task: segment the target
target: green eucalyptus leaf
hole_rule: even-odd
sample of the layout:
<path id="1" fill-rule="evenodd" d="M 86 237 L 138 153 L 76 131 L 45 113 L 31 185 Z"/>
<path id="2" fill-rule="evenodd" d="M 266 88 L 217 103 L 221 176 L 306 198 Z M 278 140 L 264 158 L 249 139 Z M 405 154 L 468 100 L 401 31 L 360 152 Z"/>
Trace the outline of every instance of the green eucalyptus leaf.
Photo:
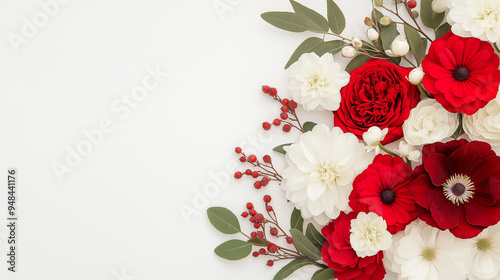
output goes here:
<path id="1" fill-rule="evenodd" d="M 288 144 L 283 144 L 278 146 L 274 148 L 273 147 L 273 151 L 283 154 L 286 154 L 286 150 L 285 152 L 284 147 L 292 145 L 292 143 L 286 143 Z"/>
<path id="2" fill-rule="evenodd" d="M 313 276 L 311 280 L 333 280 L 335 279 L 334 275 L 335 271 L 329 268 L 325 268 L 327 269 L 320 270 Z"/>
<path id="3" fill-rule="evenodd" d="M 307 257 L 313 260 L 320 260 L 321 258 L 321 251 L 315 247 L 311 241 L 300 231 L 297 229 L 291 229 L 290 232 L 292 236 L 293 240 L 293 243 L 299 251 L 301 253 Z"/>
<path id="4" fill-rule="evenodd" d="M 344 30 L 346 25 L 345 17 L 343 13 L 336 3 L 332 0 L 327 0 L 327 14 L 329 26 L 333 33 L 337 34 L 341 34 Z"/>
<path id="5" fill-rule="evenodd" d="M 382 42 L 383 50 L 383 51 L 388 50 L 390 49 L 391 45 L 394 40 L 399 34 L 399 33 L 397 29 L 396 23 L 392 23 L 382 28 L 380 37 Z"/>
<path id="6" fill-rule="evenodd" d="M 421 8 L 420 17 L 424 25 L 429 28 L 434 29 L 438 28 L 444 19 L 445 13 L 441 13 L 437 14 L 432 10 L 432 0 L 422 0 L 421 3 Z"/>
<path id="7" fill-rule="evenodd" d="M 371 59 L 367 56 L 363 55 L 358 55 L 351 60 L 348 65 L 347 65 L 345 70 L 348 72 L 350 72 L 359 67 L 370 60 Z"/>
<path id="8" fill-rule="evenodd" d="M 437 28 L 435 32 L 436 39 L 438 39 L 440 38 L 450 31 L 451 31 L 451 25 L 447 23 L 444 23 L 444 24 Z"/>
<path id="9" fill-rule="evenodd" d="M 241 240 L 230 240 L 223 243 L 217 247 L 214 251 L 219 257 L 229 260 L 239 260 L 244 258 L 248 256 L 251 252 L 252 248 L 251 244 Z"/>
<path id="10" fill-rule="evenodd" d="M 285 67 L 286 70 L 289 67 L 299 59 L 302 54 L 312 52 L 316 47 L 320 46 L 320 45 L 325 42 L 321 39 L 316 37 L 312 37 L 308 38 L 298 46 L 298 47 L 294 52 L 287 63 Z"/>
<path id="11" fill-rule="evenodd" d="M 420 65 L 426 54 L 426 49 L 424 45 L 423 46 L 422 38 L 418 32 L 414 29 L 406 25 L 405 24 L 404 29 L 405 33 L 412 52 L 416 60 L 418 65 Z"/>
<path id="12" fill-rule="evenodd" d="M 273 280 L 281 280 L 285 279 L 292 274 L 297 270 L 305 266 L 313 264 L 309 261 L 310 260 L 300 258 L 292 261 L 286 265 L 274 276 Z"/>
<path id="13" fill-rule="evenodd" d="M 302 16 L 295 13 L 287 12 L 265 12 L 261 16 L 265 21 L 274 26 L 281 29 L 292 32 L 303 32 L 308 29 L 306 20 Z"/>
<path id="14" fill-rule="evenodd" d="M 466 132 L 464 131 L 463 126 L 463 115 L 460 113 L 458 113 L 459 121 L 459 125 L 457 129 L 451 137 L 455 139 L 457 139 Z"/>
<path id="15" fill-rule="evenodd" d="M 326 241 L 326 238 L 317 230 L 313 224 L 308 224 L 306 229 L 305 236 L 312 242 L 314 246 L 320 250 L 322 250 L 321 249 Z"/>
<path id="16" fill-rule="evenodd" d="M 329 26 L 328 22 L 322 15 L 311 9 L 293 0 L 290 0 L 291 5 L 296 13 L 305 17 L 307 24 L 308 29 L 312 31 L 325 33 L 329 31 Z"/>
<path id="17" fill-rule="evenodd" d="M 339 53 L 346 44 L 343 41 L 339 40 L 335 40 L 331 41 L 328 41 L 321 44 L 314 48 L 313 51 L 314 52 L 320 57 L 326 53 L 330 53 L 333 55 Z"/>
<path id="18" fill-rule="evenodd" d="M 207 209 L 207 213 L 210 223 L 218 230 L 223 233 L 228 234 L 234 234 L 240 232 L 240 225 L 238 220 L 236 216 L 231 211 L 226 208 L 220 207 L 212 207 Z"/>
<path id="19" fill-rule="evenodd" d="M 292 212 L 290 221 L 291 227 L 291 229 L 296 229 L 300 231 L 301 232 L 303 232 L 303 228 L 304 220 L 301 214 L 301 211 L 295 208 L 294 208 L 293 212 Z"/>
<path id="20" fill-rule="evenodd" d="M 303 124 L 303 128 L 304 132 L 312 131 L 312 130 L 317 124 L 313 122 L 307 122 Z"/>
<path id="21" fill-rule="evenodd" d="M 267 242 L 265 240 L 255 239 L 249 239 L 247 242 L 250 244 L 261 247 L 267 247 Z"/>

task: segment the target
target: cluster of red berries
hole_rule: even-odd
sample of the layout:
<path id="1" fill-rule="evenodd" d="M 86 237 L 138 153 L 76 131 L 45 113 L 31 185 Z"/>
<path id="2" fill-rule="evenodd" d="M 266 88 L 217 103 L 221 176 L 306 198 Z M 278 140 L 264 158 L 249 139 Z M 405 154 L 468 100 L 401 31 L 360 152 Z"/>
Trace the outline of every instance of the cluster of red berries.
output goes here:
<path id="1" fill-rule="evenodd" d="M 289 112 L 295 117 L 295 113 L 294 111 L 298 106 L 296 102 L 292 100 L 286 99 L 282 99 L 278 96 L 276 88 L 273 88 L 266 85 L 262 87 L 262 91 L 281 103 L 282 106 L 281 109 L 280 119 L 276 118 L 271 122 L 263 122 L 262 126 L 264 130 L 270 130 L 273 125 L 278 127 L 283 124 L 282 129 L 285 132 L 290 132 L 293 125 L 286 120 L 296 121 L 296 118 L 289 118 Z"/>
<path id="2" fill-rule="evenodd" d="M 253 239 L 265 241 L 265 244 L 267 244 L 267 248 L 262 248 L 257 251 L 255 251 L 251 254 L 255 257 L 262 255 L 266 255 L 273 256 L 272 254 L 276 253 L 280 248 L 276 244 L 269 241 L 266 237 L 265 226 L 268 222 L 272 224 L 277 221 L 271 221 L 264 218 L 263 214 L 257 212 L 254 208 L 253 203 L 247 202 L 246 207 L 247 211 L 245 211 L 240 215 L 244 218 L 249 218 L 249 220 L 253 225 L 256 231 L 251 232 L 250 237 Z M 273 208 L 270 204 L 272 197 L 266 194 L 263 198 L 266 206 L 266 210 L 269 215 L 273 214 Z M 271 226 L 269 230 L 270 235 L 276 237 L 280 237 L 278 228 Z M 288 244 L 292 244 L 293 240 L 290 236 L 282 235 L 285 237 Z M 268 260 L 267 263 L 268 266 L 273 266 L 274 262 L 273 260 Z"/>
<path id="3" fill-rule="evenodd" d="M 407 2 L 407 7 L 410 9 L 412 9 L 416 7 L 417 5 L 417 4 L 416 0 L 410 0 L 408 1 Z"/>
<path id="4" fill-rule="evenodd" d="M 272 161 L 271 156 L 267 155 L 262 157 L 262 163 L 258 160 L 256 155 L 252 155 L 246 156 L 242 151 L 241 147 L 236 147 L 235 150 L 236 153 L 241 155 L 239 159 L 242 163 L 247 162 L 262 170 L 259 171 L 248 169 L 244 171 L 238 171 L 233 174 L 236 179 L 241 179 L 245 175 L 250 176 L 255 179 L 262 177 L 262 178 L 254 182 L 254 187 L 257 189 L 267 186 L 271 180 L 281 180 L 281 175 L 277 174 L 272 165 Z"/>

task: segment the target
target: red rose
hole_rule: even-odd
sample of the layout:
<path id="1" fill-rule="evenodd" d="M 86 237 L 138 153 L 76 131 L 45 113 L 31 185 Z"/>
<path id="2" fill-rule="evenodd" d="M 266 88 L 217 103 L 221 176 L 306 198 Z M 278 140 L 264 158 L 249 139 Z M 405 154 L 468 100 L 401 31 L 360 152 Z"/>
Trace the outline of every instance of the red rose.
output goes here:
<path id="1" fill-rule="evenodd" d="M 486 227 L 497 224 L 500 220 L 500 157 L 496 155 L 489 144 L 477 141 L 469 142 L 464 139 L 441 143 L 437 143 L 424 146 L 423 151 L 423 164 L 415 168 L 412 175 L 414 179 L 409 186 L 411 192 L 418 206 L 418 217 L 430 225 L 443 230 L 449 229 L 451 233 L 460 238 L 471 238 L 476 236 Z"/>
<path id="2" fill-rule="evenodd" d="M 416 204 L 412 196 L 408 186 L 410 182 L 412 168 L 400 157 L 393 157 L 389 155 L 377 155 L 371 165 L 354 179 L 353 190 L 349 198 L 349 206 L 356 212 L 374 212 L 383 218 L 387 224 L 387 228 L 390 233 L 394 234 L 402 230 L 417 217 Z"/>
<path id="3" fill-rule="evenodd" d="M 439 39 L 436 40 L 431 44 L 429 52 L 421 64 L 425 74 L 423 81 L 423 85 L 444 108 L 451 112 L 458 112 L 470 115 L 473 114 L 483 107 L 491 100 L 495 98 L 499 89 L 500 80 L 499 59 L 490 43 L 474 38 L 464 38 L 454 35 L 451 31 Z"/>
<path id="4" fill-rule="evenodd" d="M 322 229 L 322 234 L 328 239 L 323 246 L 321 252 L 323 260 L 329 267 L 335 271 L 335 278 L 341 280 L 382 280 L 386 273 L 385 269 L 382 262 L 383 256 L 382 250 L 375 255 L 363 258 L 358 257 L 350 243 L 350 236 L 351 220 L 356 218 L 357 213 L 353 212 L 347 215 L 341 211 L 340 216 Z"/>
<path id="5" fill-rule="evenodd" d="M 406 77 L 408 76 L 411 69 L 401 67 L 383 60 L 371 60 L 350 73 L 351 78 L 349 84 L 341 89 L 341 101 L 340 108 L 334 112 L 334 125 L 339 127 L 345 132 L 351 132 L 361 140 L 363 135 L 371 126 L 376 126 L 382 129 L 388 128 L 388 133 L 381 143 L 386 144 L 397 140 L 403 136 L 402 124 L 408 118 L 410 110 L 416 106 L 420 99 L 419 92 L 417 86 L 410 84 Z"/>

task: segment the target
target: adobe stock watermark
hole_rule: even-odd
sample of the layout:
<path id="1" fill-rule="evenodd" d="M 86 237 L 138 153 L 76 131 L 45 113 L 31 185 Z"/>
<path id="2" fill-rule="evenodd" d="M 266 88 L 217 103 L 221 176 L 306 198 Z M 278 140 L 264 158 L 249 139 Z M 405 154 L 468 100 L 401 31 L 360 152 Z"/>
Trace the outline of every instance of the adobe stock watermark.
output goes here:
<path id="1" fill-rule="evenodd" d="M 15 53 L 19 52 L 22 45 L 28 44 L 30 40 L 36 37 L 39 33 L 41 28 L 45 27 L 49 24 L 50 20 L 57 16 L 60 12 L 63 7 L 68 4 L 72 0 L 40 0 L 38 3 L 39 8 L 30 18 L 26 17 L 21 18 L 22 22 L 21 28 L 19 33 L 11 32 L 7 35 L 9 42 L 10 42 Z"/>
<path id="2" fill-rule="evenodd" d="M 215 198 L 220 194 L 221 190 L 225 189 L 230 183 L 235 171 L 240 167 L 241 161 L 234 159 L 228 162 L 225 169 L 215 173 L 210 171 L 209 176 L 211 177 L 212 181 L 206 184 L 201 188 L 193 188 L 194 195 L 192 199 L 189 203 L 181 203 L 178 207 L 181 214 L 186 223 L 190 223 L 192 217 L 198 215 L 209 206 L 210 200 Z M 274 132 L 270 131 L 260 131 L 255 138 L 254 136 L 248 138 L 239 145 L 247 155 L 254 154 L 269 148 L 267 144 L 271 143 L 274 139 Z"/>
<path id="3" fill-rule="evenodd" d="M 135 278 L 134 276 L 130 275 L 127 274 L 124 268 L 123 267 L 119 273 L 117 270 L 113 269 L 111 273 L 112 273 L 113 276 L 114 277 L 109 280 L 134 280 Z"/>
<path id="4" fill-rule="evenodd" d="M 244 0 L 214 0 L 213 5 L 214 9 L 221 21 L 225 20 L 224 19 L 224 14 L 228 13 L 229 12 L 233 12 L 236 7 L 240 5 L 243 1 Z"/>
<path id="5" fill-rule="evenodd" d="M 66 154 L 63 161 L 53 161 L 52 168 L 59 182 L 63 182 L 65 173 L 72 173 L 74 169 L 81 165 L 85 157 L 89 156 L 95 148 L 99 146 L 103 141 L 106 135 L 111 133 L 115 130 L 118 123 L 128 118 L 133 110 L 135 110 L 154 90 L 158 89 L 164 80 L 169 76 L 169 72 L 163 72 L 158 64 L 154 67 L 148 66 L 145 70 L 147 74 L 142 78 L 142 83 L 132 88 L 130 92 L 122 95 L 118 98 L 114 99 L 109 106 L 110 110 L 114 117 L 112 118 L 102 118 L 96 127 L 82 130 L 82 139 L 72 146 L 65 146 Z"/>

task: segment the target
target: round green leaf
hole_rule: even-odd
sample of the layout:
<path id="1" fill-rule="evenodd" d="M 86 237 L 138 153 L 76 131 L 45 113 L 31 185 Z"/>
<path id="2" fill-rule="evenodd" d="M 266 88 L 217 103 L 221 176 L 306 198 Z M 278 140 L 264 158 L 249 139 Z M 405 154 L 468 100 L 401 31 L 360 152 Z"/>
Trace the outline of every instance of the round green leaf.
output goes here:
<path id="1" fill-rule="evenodd" d="M 445 14 L 444 12 L 439 14 L 435 13 L 432 9 L 432 0 L 422 0 L 420 4 L 421 4 L 421 8 L 420 17 L 424 25 L 430 28 L 435 29 L 439 27 L 439 26 L 442 22 L 444 20 Z"/>
<path id="2" fill-rule="evenodd" d="M 291 229 L 290 232 L 292 236 L 293 240 L 293 243 L 302 254 L 309 258 L 313 260 L 320 260 L 321 258 L 321 253 L 319 249 L 315 247 L 309 239 L 300 231 L 296 229 Z"/>
<path id="3" fill-rule="evenodd" d="M 291 229 L 296 229 L 301 232 L 303 232 L 303 228 L 304 220 L 299 209 L 294 208 L 293 212 L 292 212 L 290 221 L 291 227 Z"/>
<path id="4" fill-rule="evenodd" d="M 267 22 L 276 27 L 287 31 L 296 32 L 302 32 L 307 30 L 307 24 L 305 19 L 300 15 L 294 13 L 288 12 L 266 12 L 260 16 Z"/>
<path id="5" fill-rule="evenodd" d="M 223 233 L 228 234 L 234 234 L 240 232 L 240 225 L 238 220 L 236 216 L 229 210 L 225 208 L 221 207 L 212 207 L 207 210 L 207 214 L 210 221 L 213 226 L 218 230 Z"/>
<path id="6" fill-rule="evenodd" d="M 351 60 L 348 65 L 347 65 L 345 70 L 348 72 L 350 72 L 359 67 L 370 60 L 371 59 L 367 56 L 363 55 L 358 55 Z"/>
<path id="7" fill-rule="evenodd" d="M 324 42 L 321 38 L 313 37 L 311 37 L 306 39 L 303 43 L 301 43 L 292 55 L 286 65 L 285 68 L 286 69 L 298 60 L 302 54 L 311 52 L 311 51 Z"/>
<path id="8" fill-rule="evenodd" d="M 296 271 L 297 270 L 305 266 L 313 264 L 308 260 L 304 259 L 295 259 L 286 265 L 277 273 L 273 279 L 274 280 L 282 280 L 286 278 Z"/>
<path id="9" fill-rule="evenodd" d="M 335 279 L 334 274 L 334 270 L 328 268 L 326 269 L 320 270 L 316 273 L 314 275 L 311 280 L 333 280 Z"/>
<path id="10" fill-rule="evenodd" d="M 311 9 L 293 0 L 289 0 L 293 8 L 296 13 L 305 17 L 307 24 L 308 29 L 312 31 L 319 32 L 328 32 L 329 30 L 329 26 L 328 22 L 322 15 Z"/>
<path id="11" fill-rule="evenodd" d="M 214 251 L 219 257 L 229 260 L 239 260 L 244 258 L 248 256 L 251 252 L 252 248 L 251 244 L 241 240 L 230 240 L 223 243 L 217 247 Z"/>
<path id="12" fill-rule="evenodd" d="M 345 18 L 343 13 L 336 3 L 332 0 L 327 0 L 327 15 L 330 28 L 334 34 L 341 34 L 345 28 L 346 24 Z"/>
<path id="13" fill-rule="evenodd" d="M 312 131 L 312 130 L 317 124 L 313 122 L 306 122 L 305 124 L 304 122 L 303 128 L 304 132 Z"/>

